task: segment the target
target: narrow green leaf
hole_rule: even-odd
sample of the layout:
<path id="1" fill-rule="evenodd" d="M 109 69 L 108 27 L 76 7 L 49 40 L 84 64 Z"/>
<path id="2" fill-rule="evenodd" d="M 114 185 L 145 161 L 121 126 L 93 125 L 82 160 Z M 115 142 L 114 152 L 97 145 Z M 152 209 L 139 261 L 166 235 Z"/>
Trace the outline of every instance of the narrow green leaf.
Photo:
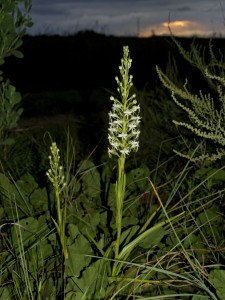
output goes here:
<path id="1" fill-rule="evenodd" d="M 134 240 L 124 247 L 120 253 L 118 258 L 119 260 L 123 260 L 126 255 L 127 255 L 145 238 L 150 234 L 155 231 L 167 224 L 169 222 L 178 218 L 184 214 L 184 212 L 183 212 L 168 220 L 163 221 L 155 225 L 147 230 L 141 234 Z"/>

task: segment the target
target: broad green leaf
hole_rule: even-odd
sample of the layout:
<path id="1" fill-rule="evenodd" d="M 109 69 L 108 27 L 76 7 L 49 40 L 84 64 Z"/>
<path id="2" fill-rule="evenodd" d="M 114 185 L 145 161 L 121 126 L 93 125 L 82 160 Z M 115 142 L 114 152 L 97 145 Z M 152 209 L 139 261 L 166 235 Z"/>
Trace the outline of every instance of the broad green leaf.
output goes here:
<path id="1" fill-rule="evenodd" d="M 104 299 L 106 295 L 106 290 L 108 282 L 106 271 L 106 266 L 104 260 L 98 260 L 93 263 L 85 269 L 80 278 L 73 277 L 68 280 L 68 284 L 66 290 L 70 296 L 64 299 L 83 300 Z"/>
<path id="2" fill-rule="evenodd" d="M 126 230 L 122 232 L 121 237 L 121 241 L 120 239 L 121 244 L 123 244 L 125 246 L 135 234 L 138 231 L 139 227 L 140 226 L 132 226 L 131 228 L 127 229 Z"/>
<path id="3" fill-rule="evenodd" d="M 29 198 L 30 198 L 30 203 L 32 207 L 32 210 L 37 214 L 41 214 L 39 213 L 44 212 L 48 210 L 48 204 L 49 206 L 48 200 L 48 196 L 46 188 L 37 188 L 39 189 L 35 189 L 31 194 Z"/>
<path id="4" fill-rule="evenodd" d="M 47 240 L 42 240 L 39 242 L 38 249 L 38 254 L 37 252 L 38 256 L 37 259 L 41 260 L 40 259 L 41 256 L 43 260 L 43 264 L 45 264 L 45 260 L 51 259 L 50 258 L 53 254 L 53 250 L 51 245 L 49 244 Z"/>
<path id="5" fill-rule="evenodd" d="M 11 182 L 10 181 L 8 177 L 1 173 L 0 174 L 0 193 L 4 195 L 4 196 L 8 196 L 10 193 L 14 193 L 15 192 L 15 188 Z"/>
<path id="6" fill-rule="evenodd" d="M 21 237 L 24 247 L 26 247 L 30 245 L 36 241 L 37 242 L 43 235 L 47 234 L 48 230 L 48 226 L 46 222 L 46 215 L 44 215 L 37 218 L 29 217 L 14 222 L 16 223 L 11 226 L 11 238 L 12 242 L 17 249 L 18 243 L 19 242 Z"/>
<path id="7" fill-rule="evenodd" d="M 173 217 L 168 220 L 163 221 L 156 224 L 152 227 L 140 234 L 133 240 L 127 245 L 123 248 L 119 255 L 118 259 L 120 259 L 122 260 L 137 246 L 149 235 L 153 233 L 155 231 L 167 224 L 167 223 L 172 221 L 178 218 L 183 215 L 183 212 Z"/>
<path id="8" fill-rule="evenodd" d="M 86 161 L 82 161 L 79 165 L 79 173 L 81 174 L 82 186 L 83 193 L 88 197 L 94 198 L 99 197 L 101 192 L 100 175 L 98 170 L 92 161 L 88 160 L 84 160 Z"/>
<path id="9" fill-rule="evenodd" d="M 18 58 L 23 58 L 24 56 L 22 52 L 17 50 L 13 50 L 12 53 L 12 55 Z"/>
<path id="10" fill-rule="evenodd" d="M 209 274 L 208 280 L 213 286 L 216 290 L 216 292 L 220 300 L 224 300 L 225 298 L 225 270 L 212 270 Z"/>
<path id="11" fill-rule="evenodd" d="M 68 224 L 68 227 L 67 225 L 69 236 L 73 239 L 75 239 L 80 233 L 77 226 L 74 224 Z"/>
<path id="12" fill-rule="evenodd" d="M 34 190 L 38 188 L 38 185 L 32 175 L 28 173 L 27 173 L 22 176 L 21 177 L 16 183 L 17 187 L 23 192 L 24 196 L 28 196 L 31 195 L 32 192 L 34 192 Z"/>
<path id="13" fill-rule="evenodd" d="M 14 224 L 15 225 L 11 227 L 12 239 L 13 242 L 15 246 L 17 245 L 18 247 L 19 240 L 21 237 L 24 245 L 24 246 L 29 242 L 31 242 L 35 240 L 35 235 L 37 232 L 39 228 L 39 224 L 38 220 L 32 217 L 30 217 L 20 220 Z"/>
<path id="14" fill-rule="evenodd" d="M 57 295 L 55 282 L 53 278 L 52 277 L 48 277 L 47 280 L 44 281 L 43 284 L 41 292 L 42 299 L 50 300 L 57 299 Z"/>
<path id="15" fill-rule="evenodd" d="M 6 286 L 2 287 L 0 287 L 0 299 L 12 299 L 12 290 Z"/>
<path id="16" fill-rule="evenodd" d="M 200 243 L 202 243 L 202 241 L 199 235 L 196 235 L 192 233 L 190 233 L 190 235 L 189 233 L 185 239 L 184 238 L 184 242 L 183 244 L 186 249 L 191 248 L 189 247 L 193 247 L 193 245 Z"/>
<path id="17" fill-rule="evenodd" d="M 148 249 L 154 246 L 159 245 L 157 244 L 161 241 L 165 234 L 165 231 L 163 227 L 160 227 L 145 237 L 139 244 L 139 246 L 145 249 Z"/>
<path id="18" fill-rule="evenodd" d="M 13 138 L 8 138 L 0 142 L 0 145 L 13 145 L 15 143 L 15 139 Z"/>
<path id="19" fill-rule="evenodd" d="M 28 173 L 26 174 L 24 174 L 16 183 L 17 193 L 16 197 L 17 203 L 21 209 L 22 209 L 28 213 L 26 214 L 31 214 L 32 212 L 32 207 L 30 203 L 30 199 L 31 195 L 38 187 L 38 186 L 33 176 Z"/>
<path id="20" fill-rule="evenodd" d="M 68 246 L 68 251 L 69 257 L 65 262 L 65 267 L 67 271 L 67 276 L 79 277 L 81 272 L 85 267 L 89 265 L 91 258 L 84 255 L 91 255 L 93 252 L 89 241 L 81 234 L 79 234 L 76 238 L 73 244 L 69 245 Z"/>
<path id="21" fill-rule="evenodd" d="M 207 225 L 214 223 L 218 223 L 223 221 L 221 215 L 220 215 L 218 210 L 216 206 L 213 206 L 209 208 L 204 210 L 202 213 L 200 213 L 196 220 L 196 222 L 199 226 L 204 224 Z"/>
<path id="22" fill-rule="evenodd" d="M 3 175 L 5 174 L 0 173 L 0 190 L 1 200 L 1 204 L 4 210 L 5 214 L 8 218 L 12 218 L 13 216 L 12 211 L 16 210 L 15 209 L 16 202 L 15 200 L 17 193 L 17 191 L 15 185 L 12 183 L 10 181 L 7 176 Z M 20 211 L 18 211 L 19 217 L 20 215 Z"/>
<path id="23" fill-rule="evenodd" d="M 123 216 L 122 223 L 124 228 L 125 226 L 125 228 L 133 225 L 133 226 L 138 224 L 139 223 L 139 219 L 137 217 L 133 216 L 125 216 L 124 218 Z"/>
<path id="24" fill-rule="evenodd" d="M 138 168 L 134 169 L 127 174 L 127 189 L 131 191 L 135 191 L 137 189 L 143 190 L 144 189 L 148 186 L 148 182 L 147 178 L 149 175 L 149 170 L 147 166 L 143 166 L 142 168 Z"/>
<path id="25" fill-rule="evenodd" d="M 207 177 L 211 177 L 211 178 L 215 183 L 224 182 L 225 180 L 225 170 L 223 169 L 212 168 L 208 167 L 210 168 L 202 168 L 197 171 L 196 170 L 195 177 L 197 178 L 206 179 Z"/>
<path id="26" fill-rule="evenodd" d="M 0 219 L 3 219 L 4 216 L 5 218 L 4 213 L 4 208 L 2 207 L 0 207 Z"/>

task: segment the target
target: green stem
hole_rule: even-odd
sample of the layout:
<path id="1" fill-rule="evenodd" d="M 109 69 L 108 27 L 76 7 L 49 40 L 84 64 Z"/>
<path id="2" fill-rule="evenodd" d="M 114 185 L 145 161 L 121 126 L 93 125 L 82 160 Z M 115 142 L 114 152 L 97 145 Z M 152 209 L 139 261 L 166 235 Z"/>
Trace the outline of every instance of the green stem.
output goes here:
<path id="1" fill-rule="evenodd" d="M 62 249 L 65 259 L 69 258 L 68 257 L 68 253 L 66 243 L 65 229 L 66 223 L 66 205 L 63 209 L 63 211 L 61 211 L 60 198 L 60 192 L 58 186 L 56 189 L 55 187 L 55 192 L 57 204 L 57 215 L 58 221 L 57 228 L 60 240 Z"/>
<path id="2" fill-rule="evenodd" d="M 115 259 L 117 259 L 119 255 L 119 249 L 121 236 L 122 222 L 122 217 L 123 205 L 125 194 L 126 180 L 125 167 L 124 169 L 125 163 L 125 156 L 121 155 L 118 160 L 118 178 L 116 184 L 115 190 L 116 194 L 116 222 L 117 234 L 117 238 L 115 244 Z"/>
<path id="3" fill-rule="evenodd" d="M 55 189 L 56 203 L 57 201 L 56 205 L 57 203 L 57 211 L 58 223 L 60 229 L 61 227 L 62 221 L 61 210 L 60 199 L 60 195 L 58 186 L 56 186 Z"/>

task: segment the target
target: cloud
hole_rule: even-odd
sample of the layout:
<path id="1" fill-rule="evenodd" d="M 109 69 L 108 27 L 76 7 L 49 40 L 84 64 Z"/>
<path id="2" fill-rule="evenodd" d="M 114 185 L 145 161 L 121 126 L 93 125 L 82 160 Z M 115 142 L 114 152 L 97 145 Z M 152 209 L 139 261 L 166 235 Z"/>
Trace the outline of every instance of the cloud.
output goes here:
<path id="1" fill-rule="evenodd" d="M 184 27 L 177 25 L 173 28 L 180 34 L 188 35 L 192 33 L 200 35 L 215 31 L 220 32 L 224 32 L 223 23 L 223 16 L 221 12 L 221 7 L 219 2 L 213 2 L 210 0 L 190 0 L 184 5 L 183 1 L 177 0 L 63 0 L 33 0 L 33 5 L 31 13 L 34 23 L 34 25 L 29 32 L 32 34 L 41 33 L 57 33 L 61 34 L 68 33 L 75 33 L 75 31 L 90 29 L 107 34 L 122 35 L 147 35 L 153 30 L 158 34 L 165 34 L 169 31 L 163 24 L 168 22 L 170 16 L 171 22 L 182 21 L 188 22 Z"/>
<path id="2" fill-rule="evenodd" d="M 193 9 L 189 6 L 183 6 L 179 7 L 175 10 L 178 12 L 183 12 L 192 11 Z"/>

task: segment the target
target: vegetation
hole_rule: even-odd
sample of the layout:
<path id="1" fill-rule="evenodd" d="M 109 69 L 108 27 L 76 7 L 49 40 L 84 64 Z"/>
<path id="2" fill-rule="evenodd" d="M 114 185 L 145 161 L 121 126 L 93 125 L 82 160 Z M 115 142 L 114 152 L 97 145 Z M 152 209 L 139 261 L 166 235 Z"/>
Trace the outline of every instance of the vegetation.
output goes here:
<path id="1" fill-rule="evenodd" d="M 26 32 L 26 27 L 31 25 L 31 21 L 27 14 L 29 13 L 31 6 L 31 1 L 24 1 L 25 9 L 24 15 L 17 6 L 17 1 L 5 1 L 1 4 L 0 11 L 0 19 L 1 23 L 0 36 L 0 66 L 4 64 L 6 57 L 12 55 L 20 58 L 24 55 L 18 50 L 22 43 L 22 37 Z M 8 137 L 8 131 L 17 125 L 18 120 L 22 112 L 22 109 L 18 107 L 21 100 L 20 94 L 16 91 L 15 87 L 10 84 L 8 80 L 4 82 L 2 77 L 3 73 L 0 69 L 0 80 L 1 84 L 0 88 L 1 92 L 0 99 L 0 112 L 1 116 L 0 127 L 0 142 L 2 145 L 11 143 L 14 141 Z"/>
<path id="2" fill-rule="evenodd" d="M 1 132 L 0 213 L 0 264 L 0 299 L 145 299 L 187 299 L 194 300 L 225 299 L 224 242 L 224 191 L 225 173 L 223 160 L 224 132 L 223 128 L 224 108 L 224 78 L 223 57 L 217 58 L 209 44 L 209 57 L 203 57 L 199 48 L 194 43 L 187 52 L 180 43 L 172 37 L 184 59 L 198 69 L 206 80 L 208 91 L 196 93 L 186 79 L 183 84 L 176 58 L 169 60 L 165 74 L 158 65 L 157 72 L 162 83 L 173 94 L 170 100 L 166 90 L 159 86 L 152 90 L 137 90 L 133 85 L 133 76 L 129 73 L 132 63 L 128 46 L 123 46 L 123 54 L 119 70 L 120 76 L 116 77 L 117 92 L 110 95 L 112 106 L 106 118 L 103 112 L 101 139 L 105 139 L 95 150 L 86 148 L 85 140 L 93 127 L 91 123 L 84 136 L 85 120 L 67 121 L 63 127 L 58 123 L 43 129 L 37 126 L 28 130 L 16 127 L 21 115 L 21 98 L 12 85 L 2 79 L 0 104 L 2 119 Z M 17 1 L 11 1 L 1 6 L 0 16 L 7 26 L 0 28 L 2 63 L 9 53 L 21 58 L 19 47 L 26 28 L 31 22 L 28 15 L 31 7 L 30 1 L 23 1 L 25 10 L 17 10 Z M 68 101 L 75 96 L 81 95 L 67 92 Z M 171 118 L 179 129 L 171 126 Z M 92 118 L 97 118 L 97 111 Z"/>

